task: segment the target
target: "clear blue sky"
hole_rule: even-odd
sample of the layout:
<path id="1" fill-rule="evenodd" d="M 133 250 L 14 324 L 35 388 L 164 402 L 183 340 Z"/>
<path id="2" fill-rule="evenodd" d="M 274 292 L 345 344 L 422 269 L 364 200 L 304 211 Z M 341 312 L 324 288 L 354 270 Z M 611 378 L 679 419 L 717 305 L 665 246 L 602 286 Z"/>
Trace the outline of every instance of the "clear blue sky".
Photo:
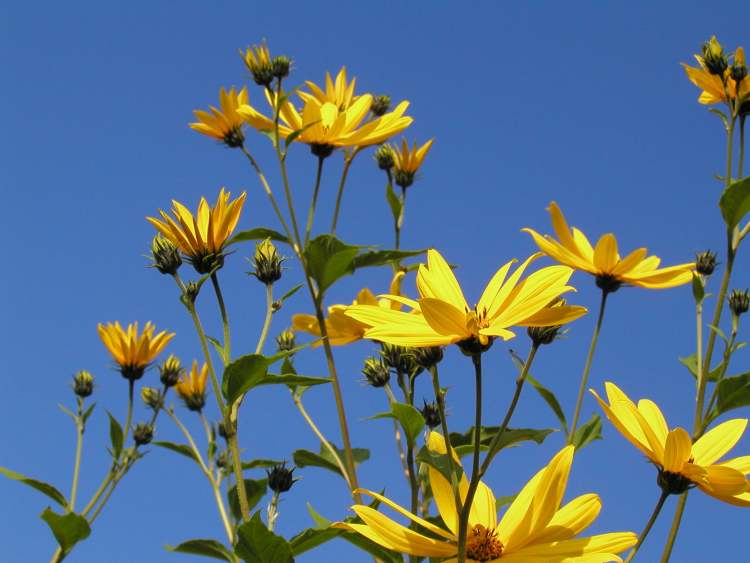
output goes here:
<path id="1" fill-rule="evenodd" d="M 410 138 L 437 138 L 418 183 L 410 190 L 404 238 L 405 247 L 436 247 L 461 268 L 457 272 L 471 301 L 500 263 L 535 250 L 520 228 L 550 229 L 545 205 L 557 199 L 571 221 L 593 237 L 612 230 L 625 249 L 646 245 L 668 264 L 690 260 L 695 250 L 722 248 L 722 229 L 716 205 L 725 150 L 719 121 L 696 103 L 698 93 L 679 68 L 714 32 L 730 48 L 750 40 L 746 2 L 576 3 L 322 2 L 252 3 L 251 2 L 6 3 L 0 10 L 3 124 L 0 128 L 0 182 L 6 211 L 0 225 L 5 261 L 1 288 L 0 464 L 55 483 L 68 492 L 75 432 L 56 404 L 73 402 L 68 386 L 71 373 L 85 368 L 97 375 L 96 410 L 87 433 L 81 495 L 88 497 L 107 467 L 105 407 L 124 417 L 126 383 L 113 369 L 95 331 L 97 321 L 149 320 L 178 333 L 169 349 L 188 361 L 199 355 L 195 334 L 169 280 L 146 268 L 145 252 L 154 230 L 142 219 L 175 197 L 192 207 L 203 193 L 213 198 L 220 186 L 249 193 L 241 227 L 277 226 L 258 184 L 240 156 L 187 129 L 192 110 L 216 103 L 219 86 L 243 85 L 248 78 L 236 50 L 266 38 L 273 51 L 295 59 L 292 82 L 318 81 L 345 64 L 361 89 L 412 101 Z M 196 537 L 223 537 L 211 495 L 196 467 L 168 452 L 154 449 L 128 476 L 70 563 L 152 563 L 181 559 L 162 550 L 162 545 Z M 634 398 L 649 396 L 664 407 L 671 425 L 690 425 L 694 400 L 692 379 L 676 360 L 693 350 L 692 298 L 688 287 L 661 292 L 625 288 L 613 296 L 592 376 L 594 386 L 613 378 Z M 605 439 L 577 456 L 568 495 L 599 492 L 605 508 L 591 531 L 640 530 L 658 497 L 654 468 L 605 422 Z M 385 407 L 385 397 L 360 383 L 359 365 L 374 346 L 361 342 L 338 353 L 355 446 L 371 445 L 372 459 L 360 467 L 360 483 L 407 502 L 388 422 L 362 420 Z M 748 512 L 693 493 L 673 559 L 682 563 L 744 560 Z M 264 389 L 251 396 L 242 409 L 242 445 L 248 456 L 290 458 L 293 449 L 318 447 L 282 389 Z M 9 481 L 0 479 L 2 562 L 45 561 L 55 543 L 38 515 L 46 505 L 43 496 Z M 391 245 L 391 227 L 381 175 L 367 156 L 352 169 L 340 234 L 347 242 Z M 282 503 L 279 531 L 288 537 L 311 524 L 305 502 L 333 520 L 347 515 L 348 496 L 340 479 L 310 468 Z M 533 371 L 571 411 L 594 318 L 576 321 L 568 339 L 543 350 Z M 244 274 L 249 245 L 230 257 L 222 275 L 233 318 L 235 351 L 250 351 L 257 337 L 263 308 L 262 287 Z M 541 447 L 524 446 L 501 455 L 488 480 L 498 495 L 511 494 L 564 443 L 559 433 Z M 497 423 L 509 399 L 515 372 L 506 350 L 527 351 L 526 337 L 496 345 L 488 355 L 486 423 Z M 451 392 L 451 427 L 470 426 L 471 363 L 451 350 L 442 372 Z M 331 301 L 348 302 L 360 286 L 384 291 L 388 272 L 364 271 L 336 286 Z M 307 204 L 315 161 L 302 146 L 290 156 L 296 194 Z M 524 395 L 515 425 L 553 426 L 556 420 L 531 391 Z M 329 435 L 337 436 L 329 389 L 308 392 L 309 407 Z M 299 561 L 367 561 L 339 539 Z M 676 499 L 672 499 L 643 549 L 641 561 L 657 559 Z M 326 223 L 341 161 L 337 154 L 325 174 L 322 195 Z M 597 295 L 591 278 L 577 273 L 575 302 L 596 308 Z M 273 334 L 284 328 L 291 313 L 311 309 L 302 291 L 276 319 Z M 323 355 L 308 351 L 297 360 L 301 372 L 324 374 Z M 203 311 L 210 333 L 218 334 L 214 304 L 206 297 Z M 740 255 L 736 283 L 748 285 L 748 260 Z M 253 136 L 251 144 L 271 166 L 266 139 Z M 174 428 L 165 420 L 157 431 L 162 438 L 178 439 Z M 292 263 L 281 286 L 296 284 L 300 270 Z M 747 370 L 747 352 L 738 355 L 735 372 Z M 737 454 L 750 453 L 750 437 L 736 447 Z M 421 380 L 417 397 L 430 397 L 427 381 Z M 584 415 L 597 411 L 588 399 Z"/>

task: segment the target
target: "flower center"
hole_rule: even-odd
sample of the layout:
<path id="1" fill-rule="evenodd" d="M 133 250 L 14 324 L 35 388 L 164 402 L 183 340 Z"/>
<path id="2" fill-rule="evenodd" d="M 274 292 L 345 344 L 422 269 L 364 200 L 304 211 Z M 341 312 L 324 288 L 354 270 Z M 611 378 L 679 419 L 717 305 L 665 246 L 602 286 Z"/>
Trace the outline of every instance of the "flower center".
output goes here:
<path id="1" fill-rule="evenodd" d="M 485 528 L 482 524 L 476 524 L 469 532 L 467 540 L 466 554 L 468 558 L 478 561 L 483 562 L 499 558 L 502 554 L 504 545 L 497 539 L 496 531 Z"/>

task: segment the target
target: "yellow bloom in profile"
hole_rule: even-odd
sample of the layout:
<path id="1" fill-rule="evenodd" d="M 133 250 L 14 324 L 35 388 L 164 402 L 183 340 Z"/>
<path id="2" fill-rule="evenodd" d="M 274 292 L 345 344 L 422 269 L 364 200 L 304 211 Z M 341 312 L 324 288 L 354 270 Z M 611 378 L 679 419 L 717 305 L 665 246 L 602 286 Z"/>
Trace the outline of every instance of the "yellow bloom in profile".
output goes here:
<path id="1" fill-rule="evenodd" d="M 712 74 L 709 70 L 704 57 L 700 55 L 694 55 L 699 67 L 693 67 L 683 63 L 683 67 L 690 81 L 702 91 L 698 99 L 699 103 L 707 105 L 722 103 L 728 104 L 730 101 L 747 99 L 750 94 L 750 79 L 745 77 L 738 83 L 732 75 L 732 66 L 745 67 L 746 63 L 744 49 L 739 46 L 734 55 L 734 64 L 727 67 L 723 73 L 723 77 L 717 74 Z M 715 36 L 711 41 L 715 41 Z"/>
<path id="2" fill-rule="evenodd" d="M 636 544 L 637 536 L 631 532 L 615 532 L 580 538 L 575 537 L 592 524 L 601 510 L 601 502 L 597 494 L 583 494 L 561 507 L 573 459 L 574 447 L 567 446 L 554 456 L 551 461 L 526 484 L 498 522 L 495 497 L 491 489 L 480 481 L 471 508 L 468 523 L 467 562 L 527 563 L 540 562 L 575 563 L 621 561 L 617 554 Z M 369 506 L 355 504 L 352 508 L 363 524 L 335 523 L 335 527 L 358 533 L 389 550 L 419 557 L 434 557 L 445 563 L 456 563 L 459 519 L 450 482 L 436 469 L 428 467 L 430 485 L 443 525 L 436 525 L 412 513 L 380 494 L 367 490 L 360 490 L 425 529 L 430 535 L 425 535 L 396 522 Z M 446 447 L 442 436 L 431 431 L 427 447 L 435 453 L 446 454 Z M 469 483 L 463 473 L 459 487 L 461 495 L 464 499 Z M 453 451 L 454 459 L 460 464 L 458 458 Z"/>
<path id="3" fill-rule="evenodd" d="M 300 90 L 298 94 L 304 103 L 314 100 L 320 104 L 331 103 L 341 110 L 348 108 L 359 98 L 354 95 L 356 77 L 348 82 L 346 68 L 342 67 L 336 77 L 335 81 L 332 79 L 330 73 L 326 71 L 325 82 L 325 90 L 311 81 L 306 81 L 306 85 L 310 89 L 310 93 Z"/>
<path id="4" fill-rule="evenodd" d="M 496 336 L 508 340 L 516 335 L 508 329 L 514 326 L 549 326 L 566 324 L 585 314 L 587 309 L 577 306 L 546 307 L 563 293 L 576 290 L 566 284 L 574 270 L 565 266 L 552 266 L 544 268 L 519 281 L 526 268 L 539 254 L 531 256 L 508 277 L 508 273 L 515 260 L 508 262 L 495 273 L 485 289 L 476 306 L 470 308 L 449 265 L 435 249 L 429 249 L 427 255 L 427 265 L 420 265 L 417 277 L 417 287 L 420 297 L 417 301 L 397 296 L 384 296 L 413 308 L 410 313 L 362 304 L 351 306 L 346 309 L 347 316 L 369 327 L 365 334 L 367 338 L 391 344 L 413 347 L 439 346 L 456 343 L 467 353 L 477 353 L 487 349 Z"/>
<path id="5" fill-rule="evenodd" d="M 334 346 L 342 346 L 362 339 L 367 328 L 366 325 L 347 316 L 345 312 L 350 305 L 337 304 L 328 307 L 328 316 L 325 320 L 326 330 L 330 344 Z M 292 318 L 292 329 L 296 332 L 304 332 L 320 338 L 321 334 L 319 323 L 314 315 L 306 314 L 294 314 Z M 388 309 L 399 309 L 401 304 L 385 299 L 378 300 L 368 288 L 364 288 L 357 295 L 351 305 L 368 305 Z M 400 295 L 400 286 L 405 272 L 398 272 L 391 281 L 390 292 L 396 295 Z M 319 347 L 323 343 L 319 341 L 313 343 L 313 347 Z"/>
<path id="6" fill-rule="evenodd" d="M 407 188 L 413 184 L 415 175 L 421 166 L 424 159 L 431 147 L 434 139 L 430 139 L 419 148 L 415 141 L 411 147 L 409 147 L 407 140 L 403 139 L 400 148 L 397 146 L 390 147 L 393 157 L 394 164 L 393 167 L 395 183 L 403 188 Z"/>
<path id="7" fill-rule="evenodd" d="M 228 93 L 223 87 L 220 91 L 220 109 L 210 105 L 210 113 L 202 110 L 194 110 L 194 114 L 198 121 L 189 125 L 191 129 L 223 142 L 230 147 L 240 147 L 244 142 L 244 135 L 242 131 L 244 119 L 237 111 L 239 107 L 249 104 L 247 88 L 243 87 L 238 93 L 233 87 Z"/>
<path id="8" fill-rule="evenodd" d="M 194 360 L 190 372 L 182 376 L 175 386 L 176 391 L 189 410 L 200 411 L 205 405 L 205 398 L 208 367 L 205 362 L 199 369 L 198 362 Z"/>
<path id="9" fill-rule="evenodd" d="M 590 273 L 595 276 L 599 287 L 607 291 L 614 291 L 624 284 L 650 288 L 669 288 L 689 283 L 692 279 L 692 272 L 696 264 L 687 263 L 659 269 L 660 259 L 655 256 L 647 256 L 647 248 L 638 248 L 623 258 L 619 255 L 616 237 L 610 233 L 603 235 L 594 248 L 583 233 L 574 227 L 570 229 L 561 211 L 555 202 L 551 202 L 549 209 L 554 230 L 559 240 L 554 239 L 548 235 L 543 236 L 529 228 L 521 229 L 531 235 L 541 251 L 561 263 L 576 269 Z"/>
<path id="10" fill-rule="evenodd" d="M 273 79 L 273 72 L 270 52 L 267 45 L 264 43 L 261 45 L 256 45 L 247 48 L 245 52 L 241 54 L 246 66 L 251 73 L 256 84 L 268 87 L 271 83 Z"/>
<path id="11" fill-rule="evenodd" d="M 162 210 L 159 211 L 162 220 L 152 217 L 146 218 L 158 231 L 180 249 L 188 258 L 198 272 L 202 274 L 210 272 L 223 264 L 223 248 L 237 225 L 246 197 L 245 191 L 230 203 L 229 199 L 231 194 L 222 187 L 214 206 L 210 207 L 206 199 L 202 196 L 195 216 L 181 203 L 173 200 L 172 217 Z"/>
<path id="12" fill-rule="evenodd" d="M 741 506 L 750 506 L 750 484 L 746 477 L 750 472 L 750 455 L 723 461 L 719 461 L 741 438 L 749 422 L 745 419 L 733 419 L 720 424 L 693 442 L 687 431 L 679 427 L 670 430 L 660 408 L 650 400 L 641 399 L 636 406 L 614 383 L 606 382 L 605 387 L 609 405 L 595 391 L 591 390 L 608 418 L 619 432 L 645 455 L 659 469 L 659 483 L 666 492 L 680 494 L 695 485 L 707 494 L 730 504 Z"/>
<path id="13" fill-rule="evenodd" d="M 155 327 L 150 321 L 143 326 L 143 330 L 139 335 L 138 322 L 130 323 L 124 330 L 118 321 L 113 323 L 98 324 L 97 328 L 100 338 L 119 366 L 122 376 L 132 381 L 139 379 L 143 374 L 146 368 L 163 350 L 175 334 L 164 331 L 154 335 Z"/>

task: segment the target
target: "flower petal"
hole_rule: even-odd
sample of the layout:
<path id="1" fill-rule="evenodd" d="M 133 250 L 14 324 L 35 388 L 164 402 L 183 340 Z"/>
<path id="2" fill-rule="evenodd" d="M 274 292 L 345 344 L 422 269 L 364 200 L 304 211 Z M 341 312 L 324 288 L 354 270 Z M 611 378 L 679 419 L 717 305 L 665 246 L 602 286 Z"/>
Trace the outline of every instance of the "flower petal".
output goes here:
<path id="1" fill-rule="evenodd" d="M 699 465 L 711 465 L 728 452 L 739 440 L 747 427 L 748 421 L 745 419 L 733 419 L 724 422 L 706 433 L 697 440 L 693 446 L 692 451 L 694 458 L 694 462 Z"/>

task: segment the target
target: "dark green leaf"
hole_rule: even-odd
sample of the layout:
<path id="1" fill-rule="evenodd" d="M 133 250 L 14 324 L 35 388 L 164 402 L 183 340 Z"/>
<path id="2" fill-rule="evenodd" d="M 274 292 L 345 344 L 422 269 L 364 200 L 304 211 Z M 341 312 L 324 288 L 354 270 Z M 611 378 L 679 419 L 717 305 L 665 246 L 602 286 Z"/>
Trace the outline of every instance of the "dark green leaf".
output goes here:
<path id="1" fill-rule="evenodd" d="M 317 237 L 308 242 L 304 251 L 305 256 L 311 276 L 315 281 L 320 291 L 323 292 L 341 277 L 354 273 L 354 259 L 359 252 L 361 247 L 345 244 L 332 235 L 325 234 Z"/>
<path id="2" fill-rule="evenodd" d="M 539 394 L 548 405 L 556 416 L 560 422 L 563 432 L 567 434 L 568 429 L 567 422 L 564 412 L 559 402 L 553 392 L 543 386 L 529 374 L 527 374 L 526 379 Z"/>
<path id="3" fill-rule="evenodd" d="M 602 428 L 602 422 L 600 417 L 598 414 L 594 414 L 590 420 L 576 429 L 572 442 L 576 449 L 579 450 L 594 441 L 602 438 L 601 432 Z"/>
<path id="4" fill-rule="evenodd" d="M 749 211 L 750 213 L 750 176 L 731 182 L 725 189 L 720 199 L 719 204 L 722 215 L 730 231 L 735 228 Z"/>
<path id="5" fill-rule="evenodd" d="M 402 203 L 400 199 L 396 194 L 393 188 L 391 183 L 389 182 L 386 187 L 386 198 L 390 208 L 394 221 L 398 221 L 400 217 L 402 207 Z"/>
<path id="6" fill-rule="evenodd" d="M 110 423 L 109 427 L 110 437 L 112 448 L 112 454 L 115 459 L 119 459 L 122 450 L 124 438 L 122 426 L 119 423 L 109 411 L 107 411 Z"/>
<path id="7" fill-rule="evenodd" d="M 378 266 L 390 264 L 401 261 L 406 258 L 423 254 L 427 251 L 424 249 L 420 250 L 405 251 L 399 250 L 376 250 L 365 252 L 357 256 L 354 260 L 354 268 L 357 269 L 365 267 Z"/>
<path id="8" fill-rule="evenodd" d="M 328 383 L 332 381 L 332 378 L 316 377 L 300 375 L 290 373 L 280 375 L 268 374 L 262 379 L 258 385 L 273 385 L 284 384 L 291 388 L 299 386 L 306 386 L 306 387 Z"/>
<path id="9" fill-rule="evenodd" d="M 451 469 L 456 472 L 456 476 L 459 480 L 463 472 L 461 466 L 457 463 L 450 464 L 451 462 L 446 454 L 439 454 L 428 449 L 427 446 L 423 446 L 418 453 L 415 461 L 426 464 L 440 472 L 449 482 L 451 479 Z"/>
<path id="10" fill-rule="evenodd" d="M 192 449 L 187 445 L 181 444 L 177 444 L 172 442 L 166 441 L 154 441 L 150 442 L 155 446 L 170 450 L 174 452 L 184 456 L 194 461 L 199 463 L 198 459 L 195 455 Z"/>
<path id="11" fill-rule="evenodd" d="M 287 150 L 293 141 L 306 130 L 310 127 L 318 123 L 320 121 L 318 120 L 311 122 L 306 125 L 302 128 L 294 131 L 286 137 L 285 143 L 285 147 Z"/>
<path id="12" fill-rule="evenodd" d="M 86 425 L 96 405 L 96 403 L 92 403 L 83 413 L 82 418 L 84 426 Z"/>
<path id="13" fill-rule="evenodd" d="M 91 531 L 88 522 L 84 517 L 72 512 L 61 515 L 56 513 L 47 507 L 40 516 L 49 526 L 64 554 L 66 554 L 80 541 L 84 540 L 89 536 Z"/>
<path id="14" fill-rule="evenodd" d="M 248 502 L 249 511 L 251 510 L 258 504 L 265 494 L 267 490 L 267 478 L 257 480 L 249 479 L 244 479 Z M 228 502 L 232 513 L 237 520 L 241 520 L 242 516 L 238 497 L 236 487 L 232 486 L 228 493 Z"/>
<path id="15" fill-rule="evenodd" d="M 293 563 L 294 559 L 291 546 L 284 538 L 269 531 L 261 519 L 260 513 L 256 512 L 250 520 L 237 528 L 238 539 L 235 548 L 235 553 L 248 563 Z"/>
<path id="16" fill-rule="evenodd" d="M 0 467 L 0 474 L 29 486 L 44 494 L 59 504 L 63 507 L 67 507 L 68 502 L 63 494 L 52 485 L 38 480 L 33 479 L 12 471 L 4 467 Z"/>
<path id="17" fill-rule="evenodd" d="M 329 450 L 321 445 L 320 453 L 315 453 L 311 451 L 302 449 L 295 450 L 293 454 L 293 458 L 295 465 L 301 468 L 306 466 L 319 467 L 329 470 L 341 475 L 338 465 Z M 370 453 L 368 449 L 358 448 L 353 448 L 352 453 L 356 465 L 369 459 Z M 342 461 L 345 461 L 345 453 L 334 445 L 334 448 Z"/>
<path id="18" fill-rule="evenodd" d="M 423 415 L 416 408 L 411 405 L 402 403 L 391 403 L 391 412 L 379 413 L 369 418 L 374 419 L 390 418 L 398 420 L 405 432 L 410 444 L 415 443 L 420 433 L 424 429 L 425 423 Z"/>
<path id="19" fill-rule="evenodd" d="M 678 358 L 679 362 L 683 364 L 689 371 L 693 376 L 697 378 L 697 366 L 695 353 L 691 355 L 683 358 Z M 723 361 L 709 373 L 706 379 L 713 382 L 717 381 L 719 377 L 723 370 Z"/>
<path id="20" fill-rule="evenodd" d="M 728 129 L 728 118 L 725 113 L 720 110 L 716 108 L 709 108 L 709 112 L 713 113 L 719 117 L 722 121 L 724 125 L 725 129 Z"/>
<path id="21" fill-rule="evenodd" d="M 293 555 L 297 556 L 314 548 L 342 534 L 343 530 L 332 528 L 318 529 L 320 528 L 309 528 L 297 534 L 289 540 L 292 550 Z"/>
<path id="22" fill-rule="evenodd" d="M 278 465 L 282 463 L 282 460 L 266 459 L 259 459 L 261 458 L 242 462 L 242 469 L 251 469 L 260 467 L 262 468 L 273 467 L 274 465 Z"/>
<path id="23" fill-rule="evenodd" d="M 268 367 L 273 363 L 274 359 L 258 354 L 248 354 L 237 359 L 232 362 L 225 368 L 222 380 L 222 392 L 227 402 L 231 405 L 253 387 L 258 385 L 266 375 Z"/>
<path id="24" fill-rule="evenodd" d="M 74 422 L 75 423 L 77 423 L 77 415 L 68 409 L 68 408 L 61 404 L 58 404 L 58 406 L 62 412 L 63 412 L 71 418 Z"/>
<path id="25" fill-rule="evenodd" d="M 195 539 L 183 542 L 176 546 L 166 546 L 166 549 L 173 552 L 199 555 L 218 559 L 232 563 L 235 561 L 234 555 L 222 544 L 216 540 L 208 539 Z"/>
<path id="26" fill-rule="evenodd" d="M 281 368 L 281 372 L 285 374 L 297 374 L 296 370 L 291 359 L 287 357 L 282 363 Z"/>
<path id="27" fill-rule="evenodd" d="M 711 417 L 712 419 L 724 413 L 737 408 L 750 405 L 750 372 L 723 379 L 718 383 L 717 398 L 717 402 Z"/>
<path id="28" fill-rule="evenodd" d="M 288 299 L 294 295 L 303 285 L 302 284 L 298 284 L 288 291 L 280 298 L 276 301 L 283 303 L 282 304 Z"/>
<path id="29" fill-rule="evenodd" d="M 231 245 L 240 242 L 270 239 L 277 242 L 283 242 L 288 244 L 288 240 L 286 236 L 272 229 L 261 227 L 256 228 L 239 232 L 232 237 L 227 243 L 227 245 Z"/>
<path id="30" fill-rule="evenodd" d="M 533 441 L 540 445 L 545 440 L 548 435 L 555 431 L 554 429 L 543 429 L 521 428 L 513 429 L 507 427 L 499 441 L 497 447 L 497 452 L 508 447 L 514 446 L 523 441 Z M 468 431 L 462 434 L 456 433 L 450 433 L 451 443 L 459 456 L 463 457 L 473 452 L 474 448 L 474 429 L 472 426 Z M 483 450 L 487 448 L 499 429 L 498 426 L 483 427 L 480 430 L 480 446 Z"/>

